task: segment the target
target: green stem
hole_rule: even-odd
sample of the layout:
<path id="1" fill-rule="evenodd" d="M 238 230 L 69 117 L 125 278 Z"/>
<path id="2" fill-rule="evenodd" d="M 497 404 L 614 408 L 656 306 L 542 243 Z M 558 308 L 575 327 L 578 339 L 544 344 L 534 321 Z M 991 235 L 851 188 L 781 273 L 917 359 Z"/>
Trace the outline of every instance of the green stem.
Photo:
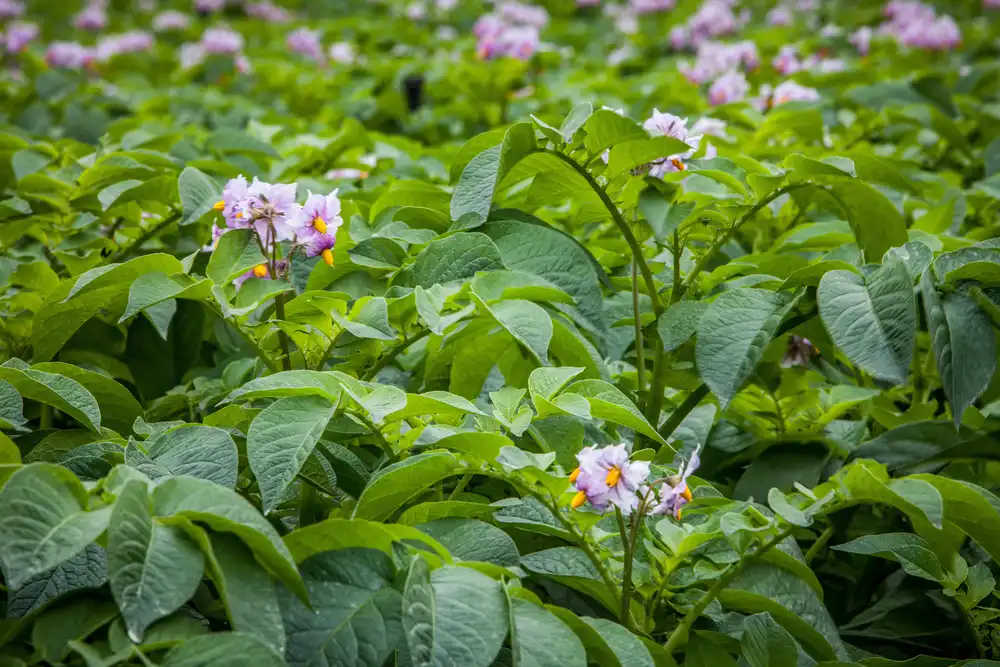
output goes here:
<path id="1" fill-rule="evenodd" d="M 447 500 L 450 501 L 454 500 L 459 494 L 463 492 L 473 477 L 473 473 L 469 472 L 464 475 L 463 476 L 449 495 Z"/>
<path id="2" fill-rule="evenodd" d="M 278 332 L 279 341 L 282 352 L 282 366 L 283 370 L 287 371 L 291 370 L 291 363 L 289 343 L 288 337 L 285 331 L 279 327 Z M 275 316 L 280 321 L 284 321 L 285 317 L 285 293 L 281 292 L 275 296 Z"/>
<path id="3" fill-rule="evenodd" d="M 666 362 L 666 351 L 658 335 L 654 361 L 652 386 L 649 394 L 645 412 L 647 420 L 652 424 L 654 429 L 658 427 L 663 400 L 664 366 Z M 680 271 L 680 257 L 682 249 L 678 232 L 676 229 L 673 234 L 672 252 L 673 262 L 673 281 L 670 298 L 670 306 L 679 301 L 682 295 Z"/>
<path id="4" fill-rule="evenodd" d="M 641 317 L 638 286 L 637 263 L 633 260 L 632 265 L 632 289 L 634 324 L 634 331 L 636 354 L 637 384 L 637 396 L 641 401 L 644 394 L 646 385 L 645 374 L 645 357 Z"/>
<path id="5" fill-rule="evenodd" d="M 386 354 L 381 357 L 364 375 L 362 379 L 366 381 L 371 381 L 384 368 L 396 358 L 409 346 L 425 337 L 431 333 L 430 329 L 425 329 L 412 336 L 405 339 Z"/>
<path id="6" fill-rule="evenodd" d="M 299 527 L 305 527 L 321 520 L 319 508 L 317 501 L 317 491 L 313 487 L 311 483 L 300 483 L 299 496 L 300 503 L 299 510 Z"/>
<path id="7" fill-rule="evenodd" d="M 629 531 L 626 530 L 625 521 L 620 509 L 616 507 L 615 510 L 617 522 L 624 549 L 623 560 L 624 565 L 623 570 L 623 577 L 621 593 L 620 616 L 620 622 L 627 628 L 631 628 L 630 617 L 631 579 L 634 553 L 633 555 Z"/>
<path id="8" fill-rule="evenodd" d="M 698 601 L 679 623 L 669 637 L 664 647 L 667 652 L 672 654 L 687 637 L 691 627 L 709 605 L 743 570 L 747 565 L 755 561 L 788 537 L 792 533 L 791 529 L 784 531 L 765 544 L 756 552 L 750 556 L 732 565 Z"/>
<path id="9" fill-rule="evenodd" d="M 665 439 L 669 438 L 684 419 L 708 394 L 709 390 L 707 384 L 702 384 L 688 395 L 688 396 L 680 406 L 672 412 L 665 423 L 659 430 L 660 435 Z"/>
<path id="10" fill-rule="evenodd" d="M 53 428 L 53 407 L 47 403 L 40 403 L 40 421 L 39 426 L 40 430 L 47 430 Z"/>
<path id="11" fill-rule="evenodd" d="M 777 198 L 791 191 L 812 185 L 812 183 L 804 182 L 790 184 L 777 189 L 756 204 L 729 228 L 723 231 L 699 258 L 685 280 L 682 289 L 682 294 L 688 290 L 700 273 L 714 256 L 732 237 L 743 225 L 754 217 L 761 210 Z"/>
<path id="12" fill-rule="evenodd" d="M 809 564 L 822 548 L 827 544 L 834 534 L 834 528 L 831 524 L 823 531 L 804 556 L 804 560 L 806 564 Z"/>
<path id="13" fill-rule="evenodd" d="M 389 463 L 395 462 L 396 454 L 391 445 L 382 433 L 367 416 L 358 412 L 350 412 L 363 423 L 372 433 L 376 438 L 377 444 L 383 451 L 387 457 Z"/>
<path id="14" fill-rule="evenodd" d="M 654 314 L 658 317 L 664 309 L 651 271 L 642 254 L 641 247 L 631 229 L 625 221 L 617 207 L 604 190 L 587 169 L 570 157 L 558 151 L 551 149 L 543 149 L 542 152 L 553 155 L 564 162 L 575 170 L 583 177 L 602 201 L 632 252 L 633 259 L 638 265 L 652 303 Z"/>

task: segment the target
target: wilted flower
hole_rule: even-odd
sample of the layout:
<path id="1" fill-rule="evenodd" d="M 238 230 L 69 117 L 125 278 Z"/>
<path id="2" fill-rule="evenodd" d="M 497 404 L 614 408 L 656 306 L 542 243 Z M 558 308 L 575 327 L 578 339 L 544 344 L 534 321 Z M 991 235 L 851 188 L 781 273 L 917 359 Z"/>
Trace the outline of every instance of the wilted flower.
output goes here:
<path id="1" fill-rule="evenodd" d="M 103 30 L 107 24 L 107 14 L 105 9 L 102 5 L 92 2 L 82 9 L 74 18 L 74 27 L 81 30 Z"/>
<path id="2" fill-rule="evenodd" d="M 348 42 L 336 42 L 329 47 L 328 54 L 332 61 L 342 64 L 354 64 L 356 56 L 353 46 Z"/>
<path id="3" fill-rule="evenodd" d="M 667 173 L 687 170 L 684 160 L 690 157 L 699 144 L 701 137 L 689 135 L 686 118 L 681 118 L 672 114 L 660 112 L 655 108 L 653 114 L 642 125 L 651 136 L 669 136 L 686 143 L 692 149 L 683 153 L 676 154 L 655 160 L 649 164 L 649 175 L 655 178 L 660 178 Z"/>
<path id="4" fill-rule="evenodd" d="M 317 61 L 322 60 L 323 56 L 323 51 L 319 31 L 301 27 L 288 34 L 286 40 L 288 47 L 294 52 L 303 55 L 312 60 Z"/>
<path id="5" fill-rule="evenodd" d="M 815 101 L 820 99 L 819 93 L 815 89 L 803 86 L 791 80 L 780 83 L 775 89 L 771 97 L 771 105 L 774 106 L 789 102 L 800 101 Z"/>
<path id="6" fill-rule="evenodd" d="M 152 35 L 144 31 L 133 31 L 116 35 L 111 35 L 101 38 L 98 42 L 96 49 L 96 59 L 101 62 L 105 62 L 117 55 L 147 51 L 153 48 L 155 41 Z"/>
<path id="7" fill-rule="evenodd" d="M 283 8 L 275 5 L 268 0 L 258 2 L 249 2 L 244 6 L 244 10 L 247 16 L 261 19 L 271 23 L 286 23 L 291 20 L 291 15 Z"/>
<path id="8" fill-rule="evenodd" d="M 782 362 L 782 366 L 786 368 L 797 366 L 804 367 L 808 365 L 808 361 L 816 352 L 815 348 L 808 339 L 794 335 L 789 337 L 787 350 Z"/>
<path id="9" fill-rule="evenodd" d="M 650 470 L 648 461 L 629 461 L 629 454 L 624 443 L 599 449 L 585 447 L 577 456 L 579 465 L 570 476 L 570 480 L 578 490 L 571 503 L 574 510 L 588 501 L 596 510 L 605 511 L 612 504 L 627 515 L 639 506 L 638 490 L 645 483 Z"/>
<path id="10" fill-rule="evenodd" d="M 49 66 L 58 68 L 73 69 L 81 69 L 90 65 L 95 57 L 94 50 L 76 42 L 52 42 L 47 49 L 45 59 Z"/>
<path id="11" fill-rule="evenodd" d="M 152 24 L 154 31 L 163 32 L 178 30 L 184 30 L 190 26 L 191 20 L 189 16 L 185 13 L 173 10 L 169 10 L 158 13 L 153 19 Z"/>
<path id="12" fill-rule="evenodd" d="M 712 105 L 719 105 L 742 100 L 746 95 L 749 89 L 749 85 L 743 73 L 731 70 L 720 77 L 711 85 L 708 92 L 709 100 Z"/>
<path id="13" fill-rule="evenodd" d="M 24 11 L 24 3 L 18 0 L 0 0 L 0 19 L 16 18 L 22 15 Z"/>
<path id="14" fill-rule="evenodd" d="M 696 450 L 686 463 L 681 465 L 677 475 L 668 478 L 660 488 L 658 496 L 659 502 L 653 509 L 653 514 L 671 514 L 675 519 L 680 520 L 682 507 L 693 499 L 687 481 L 700 464 L 700 458 Z"/>
<path id="15" fill-rule="evenodd" d="M 4 34 L 4 44 L 8 53 L 17 53 L 22 51 L 26 48 L 28 44 L 36 39 L 39 33 L 39 29 L 37 25 L 29 22 L 16 21 L 9 24 Z"/>

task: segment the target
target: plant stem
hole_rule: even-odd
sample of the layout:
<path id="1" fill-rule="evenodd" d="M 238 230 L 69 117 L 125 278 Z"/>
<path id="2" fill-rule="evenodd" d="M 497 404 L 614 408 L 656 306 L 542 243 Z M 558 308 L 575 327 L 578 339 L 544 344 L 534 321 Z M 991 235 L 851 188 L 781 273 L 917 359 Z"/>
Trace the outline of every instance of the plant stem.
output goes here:
<path id="1" fill-rule="evenodd" d="M 473 477 L 473 473 L 469 472 L 464 475 L 463 476 L 449 495 L 447 499 L 449 501 L 454 500 L 458 494 L 462 493 Z"/>
<path id="2" fill-rule="evenodd" d="M 709 392 L 707 385 L 703 383 L 688 395 L 681 405 L 671 413 L 667 420 L 659 431 L 660 435 L 665 439 L 669 438 L 684 419 L 701 401 Z"/>
<path id="3" fill-rule="evenodd" d="M 615 204 L 586 168 L 567 155 L 552 149 L 544 149 L 540 152 L 551 154 L 564 162 L 577 171 L 588 183 L 594 192 L 599 196 L 632 252 L 633 258 L 637 264 L 645 282 L 647 291 L 651 299 L 654 314 L 658 317 L 663 310 L 663 306 L 652 274 L 642 254 L 641 248 L 635 236 Z"/>
<path id="4" fill-rule="evenodd" d="M 386 354 L 381 357 L 364 375 L 362 379 L 366 381 L 370 381 L 384 368 L 408 347 L 431 333 L 430 329 L 424 329 L 410 337 L 406 338 Z"/>
<path id="5" fill-rule="evenodd" d="M 278 332 L 279 341 L 282 352 L 282 366 L 283 370 L 287 371 L 291 370 L 291 362 L 288 336 L 284 330 L 279 327 Z M 285 317 L 285 293 L 281 292 L 275 296 L 275 315 L 278 320 L 284 321 Z"/>
<path id="6" fill-rule="evenodd" d="M 40 421 L 39 426 L 40 430 L 45 430 L 53 428 L 53 407 L 47 403 L 40 403 Z"/>
<path id="7" fill-rule="evenodd" d="M 682 294 L 689 289 L 697 277 L 722 246 L 724 246 L 740 228 L 760 211 L 774 200 L 787 193 L 805 187 L 814 185 L 808 182 L 790 184 L 777 189 L 758 202 L 729 228 L 723 231 L 699 258 L 685 280 L 682 289 Z"/>
<path id="8" fill-rule="evenodd" d="M 832 537 L 834 533 L 834 528 L 831 524 L 822 532 L 804 556 L 804 560 L 806 564 L 809 564 L 812 560 L 827 543 Z"/>
<path id="9" fill-rule="evenodd" d="M 785 539 L 793 532 L 789 528 L 773 538 L 750 556 L 742 559 L 737 563 L 733 564 L 699 600 L 685 616 L 672 632 L 664 646 L 667 653 L 672 653 L 688 635 L 689 630 L 708 606 L 743 570 L 747 565 L 755 561 Z"/>
<path id="10" fill-rule="evenodd" d="M 658 427 L 663 399 L 664 365 L 666 361 L 666 352 L 657 332 L 657 342 L 654 360 L 652 385 L 646 406 L 645 415 L 647 419 L 652 425 L 654 429 Z M 673 281 L 669 303 L 672 305 L 678 301 L 682 295 L 680 271 L 680 257 L 682 249 L 678 232 L 676 229 L 673 234 L 672 252 L 673 262 Z"/>
<path id="11" fill-rule="evenodd" d="M 616 507 L 615 512 L 624 550 L 623 561 L 623 577 L 621 594 L 620 617 L 620 622 L 627 628 L 631 629 L 630 615 L 631 579 L 634 553 L 633 554 L 629 531 L 627 531 L 624 519 L 620 509 Z"/>
<path id="12" fill-rule="evenodd" d="M 633 258 L 632 267 L 632 289 L 634 324 L 634 331 L 636 355 L 637 383 L 637 397 L 642 398 L 644 394 L 646 385 L 645 376 L 645 358 L 639 298 L 638 284 L 637 263 Z"/>

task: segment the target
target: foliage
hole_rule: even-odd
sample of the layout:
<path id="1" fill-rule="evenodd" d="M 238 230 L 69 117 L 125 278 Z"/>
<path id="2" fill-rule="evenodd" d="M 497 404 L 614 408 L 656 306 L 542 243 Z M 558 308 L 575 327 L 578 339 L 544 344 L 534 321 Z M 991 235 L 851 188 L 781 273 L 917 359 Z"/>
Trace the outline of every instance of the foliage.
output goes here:
<path id="1" fill-rule="evenodd" d="M 740 101 L 713 106 L 681 73 L 664 37 L 699 9 L 693 1 L 642 19 L 625 52 L 608 62 L 622 38 L 599 9 L 550 0 L 546 48 L 525 59 L 476 60 L 471 27 L 484 8 L 474 1 L 418 18 L 401 4 L 314 1 L 292 8 L 329 34 L 349 35 L 359 59 L 317 63 L 285 49 L 290 26 L 223 10 L 245 40 L 250 72 L 232 58 L 209 57 L 183 69 L 175 52 L 221 19 L 208 13 L 141 53 L 122 53 L 81 70 L 46 66 L 38 43 L 13 56 L 2 90 L 0 237 L 0 665 L 570 666 L 985 665 L 1000 657 L 998 403 L 996 329 L 1000 324 L 997 25 L 975 2 L 949 8 L 962 25 L 963 48 L 932 53 L 877 40 L 863 60 L 842 32 L 819 31 L 819 20 L 851 30 L 880 21 L 875 5 L 831 2 L 781 28 L 763 21 L 771 3 L 748 2 L 754 19 L 744 32 L 767 58 L 754 82 L 778 83 L 770 58 L 788 42 L 845 56 L 845 73 L 803 69 L 794 79 L 819 91 L 819 99 L 762 106 Z M 726 121 L 727 131 L 695 141 L 650 130 L 655 107 Z M 299 199 L 277 213 L 272 195 L 216 206 L 236 177 L 297 185 Z M 140 3 L 110 2 L 114 29 L 150 26 Z M 331 218 L 307 234 L 306 192 L 330 194 Z M 71 35 L 71 27 L 45 14 L 42 39 Z"/>

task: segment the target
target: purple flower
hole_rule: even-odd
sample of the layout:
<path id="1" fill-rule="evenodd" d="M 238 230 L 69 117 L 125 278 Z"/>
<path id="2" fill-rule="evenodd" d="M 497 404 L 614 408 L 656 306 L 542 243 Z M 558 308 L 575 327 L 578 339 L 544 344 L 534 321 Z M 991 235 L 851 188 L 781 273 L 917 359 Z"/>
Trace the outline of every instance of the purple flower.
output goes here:
<path id="1" fill-rule="evenodd" d="M 1000 0 L 983 0 L 983 7 L 990 9 L 996 9 L 1000 8 Z"/>
<path id="2" fill-rule="evenodd" d="M 341 206 L 336 190 L 327 195 L 314 194 L 310 192 L 304 205 L 300 208 L 294 224 L 296 241 L 304 246 L 308 257 L 321 256 L 328 265 L 333 265 L 332 250 L 335 244 L 337 230 L 343 222 L 340 214 Z"/>
<path id="3" fill-rule="evenodd" d="M 286 40 L 289 49 L 314 61 L 319 61 L 323 59 L 323 50 L 319 31 L 301 27 L 288 34 Z"/>
<path id="4" fill-rule="evenodd" d="M 180 30 L 184 30 L 190 26 L 191 20 L 188 15 L 178 11 L 168 10 L 159 13 L 154 18 L 152 22 L 153 31 L 162 32 Z"/>
<path id="5" fill-rule="evenodd" d="M 577 508 L 587 501 L 596 509 L 603 512 L 612 504 L 627 515 L 637 508 L 639 504 L 638 491 L 644 484 L 649 474 L 649 463 L 642 461 L 629 461 L 629 455 L 625 443 L 598 449 L 586 446 L 577 456 L 579 466 L 570 476 L 578 491 L 572 502 L 572 507 Z"/>
<path id="6" fill-rule="evenodd" d="M 245 5 L 244 10 L 247 16 L 261 19 L 271 23 L 286 23 L 291 20 L 290 14 L 283 8 L 275 5 L 267 0 L 260 2 L 249 2 Z"/>
<path id="7" fill-rule="evenodd" d="M 771 98 L 772 107 L 789 102 L 802 101 L 815 101 L 820 99 L 819 93 L 815 89 L 803 86 L 793 81 L 789 80 L 783 82 L 776 87 Z"/>
<path id="8" fill-rule="evenodd" d="M 46 52 L 46 61 L 51 67 L 69 69 L 81 69 L 88 66 L 93 62 L 95 55 L 94 50 L 75 42 L 51 42 Z"/>
<path id="9" fill-rule="evenodd" d="M 863 26 L 849 36 L 849 42 L 857 48 L 858 52 L 862 55 L 866 55 L 869 53 L 873 32 L 869 26 Z"/>
<path id="10" fill-rule="evenodd" d="M 549 23 L 549 16 L 547 11 L 542 7 L 533 6 L 514 1 L 507 1 L 500 5 L 499 10 L 499 14 L 502 20 L 509 24 L 520 24 L 533 26 L 539 29 L 543 28 Z"/>
<path id="11" fill-rule="evenodd" d="M 105 62 L 117 55 L 148 51 L 153 48 L 155 41 L 152 35 L 143 31 L 133 31 L 116 35 L 111 35 L 101 38 L 98 42 L 96 50 L 96 59 L 101 62 Z"/>
<path id="12" fill-rule="evenodd" d="M 792 24 L 794 20 L 794 16 L 789 8 L 784 6 L 779 5 L 770 11 L 767 16 L 767 23 L 772 26 L 787 26 Z"/>
<path id="13" fill-rule="evenodd" d="M 16 18 L 22 15 L 24 11 L 24 3 L 17 0 L 0 0 L 0 19 Z"/>
<path id="14" fill-rule="evenodd" d="M 806 367 L 810 358 L 815 354 L 816 350 L 808 339 L 794 335 L 789 337 L 787 350 L 782 362 L 782 367 L 789 368 L 795 366 Z"/>
<path id="15" fill-rule="evenodd" d="M 694 83 L 701 84 L 715 79 L 731 70 L 743 68 L 748 69 L 754 69 L 759 63 L 759 55 L 755 44 L 751 40 L 732 44 L 725 44 L 713 41 L 702 41 L 697 48 L 696 60 L 693 66 L 685 62 L 679 65 L 679 69 L 684 76 Z"/>
<path id="16" fill-rule="evenodd" d="M 653 514 L 671 514 L 675 519 L 680 520 L 682 507 L 693 499 L 687 481 L 700 464 L 700 458 L 696 450 L 687 462 L 679 467 L 678 474 L 667 479 L 665 483 L 660 487 L 659 496 L 659 502 L 653 509 Z"/>
<path id="17" fill-rule="evenodd" d="M 265 242 L 283 241 L 292 239 L 295 235 L 296 216 L 299 211 L 295 202 L 296 194 L 296 184 L 271 184 L 260 181 L 255 177 L 248 189 L 248 197 L 246 201 L 246 207 L 252 226 Z M 270 227 L 273 227 L 275 237 L 271 239 Z"/>
<path id="18" fill-rule="evenodd" d="M 194 7 L 196 11 L 203 13 L 215 12 L 223 9 L 226 4 L 226 0 L 195 0 Z"/>
<path id="19" fill-rule="evenodd" d="M 645 14 L 654 13 L 671 10 L 676 6 L 676 0 L 631 0 L 630 5 L 633 11 L 637 14 Z"/>
<path id="20" fill-rule="evenodd" d="M 879 33 L 889 35 L 905 46 L 920 48 L 930 50 L 948 50 L 956 48 L 961 42 L 961 33 L 955 21 L 949 16 L 936 16 L 934 8 L 921 2 L 901 0 L 893 0 L 885 6 L 883 13 L 890 19 L 879 27 Z"/>
<path id="21" fill-rule="evenodd" d="M 474 24 L 472 30 L 473 35 L 480 39 L 488 39 L 495 38 L 503 32 L 507 24 L 498 16 L 494 14 L 483 14 Z"/>
<path id="22" fill-rule="evenodd" d="M 337 180 L 341 179 L 348 180 L 362 180 L 368 177 L 368 172 L 354 168 L 337 168 L 329 171 L 325 174 L 325 178 L 332 180 Z"/>
<path id="23" fill-rule="evenodd" d="M 107 24 L 107 13 L 102 5 L 93 2 L 89 4 L 74 17 L 74 27 L 81 30 L 103 30 Z"/>
<path id="24" fill-rule="evenodd" d="M 412 21 L 419 21 L 426 18 L 427 10 L 426 5 L 420 0 L 415 0 L 406 6 L 406 17 Z"/>
<path id="25" fill-rule="evenodd" d="M 39 27 L 34 23 L 18 21 L 14 21 L 8 25 L 7 29 L 4 35 L 4 41 L 6 49 L 8 53 L 18 53 L 24 50 L 28 44 L 36 39 L 39 33 Z"/>
<path id="26" fill-rule="evenodd" d="M 772 65 L 779 74 L 786 76 L 793 74 L 803 69 L 803 64 L 799 57 L 798 47 L 791 45 L 786 45 L 781 47 L 778 53 L 772 61 Z"/>
<path id="27" fill-rule="evenodd" d="M 215 204 L 214 208 L 222 213 L 229 228 L 248 228 L 251 222 L 248 203 L 249 199 L 249 186 L 244 176 L 240 175 L 228 182 L 223 190 L 223 199 Z"/>
<path id="28" fill-rule="evenodd" d="M 655 160 L 649 164 L 649 175 L 655 178 L 662 178 L 665 174 L 688 169 L 683 161 L 691 156 L 701 140 L 701 136 L 690 136 L 687 127 L 687 119 L 679 117 L 669 113 L 663 113 L 654 108 L 652 116 L 644 122 L 643 127 L 652 136 L 669 136 L 686 143 L 692 149 L 683 153 L 676 154 Z"/>
<path id="29" fill-rule="evenodd" d="M 355 63 L 356 55 L 353 46 L 348 42 L 341 42 L 333 43 L 328 50 L 328 54 L 331 60 L 337 63 L 347 65 Z"/>
<path id="30" fill-rule="evenodd" d="M 707 117 L 703 117 L 696 122 L 691 128 L 691 134 L 705 136 L 706 135 L 729 140 L 729 137 L 726 132 L 727 124 L 723 121 L 715 118 Z M 713 143 L 709 142 L 705 142 L 704 157 L 710 159 L 716 157 L 718 153 L 717 149 Z"/>
<path id="31" fill-rule="evenodd" d="M 199 43 L 188 43 L 181 46 L 179 54 L 179 61 L 181 69 L 188 70 L 200 64 L 206 55 L 203 46 Z"/>
<path id="32" fill-rule="evenodd" d="M 244 44 L 244 40 L 241 34 L 227 27 L 223 26 L 206 29 L 202 35 L 201 40 L 201 44 L 206 53 L 219 54 L 234 54 L 239 53 L 242 49 Z"/>
<path id="33" fill-rule="evenodd" d="M 712 105 L 719 105 L 743 100 L 749 90 L 749 85 L 743 73 L 733 70 L 731 70 L 717 79 L 710 87 L 708 92 L 709 100 Z"/>

